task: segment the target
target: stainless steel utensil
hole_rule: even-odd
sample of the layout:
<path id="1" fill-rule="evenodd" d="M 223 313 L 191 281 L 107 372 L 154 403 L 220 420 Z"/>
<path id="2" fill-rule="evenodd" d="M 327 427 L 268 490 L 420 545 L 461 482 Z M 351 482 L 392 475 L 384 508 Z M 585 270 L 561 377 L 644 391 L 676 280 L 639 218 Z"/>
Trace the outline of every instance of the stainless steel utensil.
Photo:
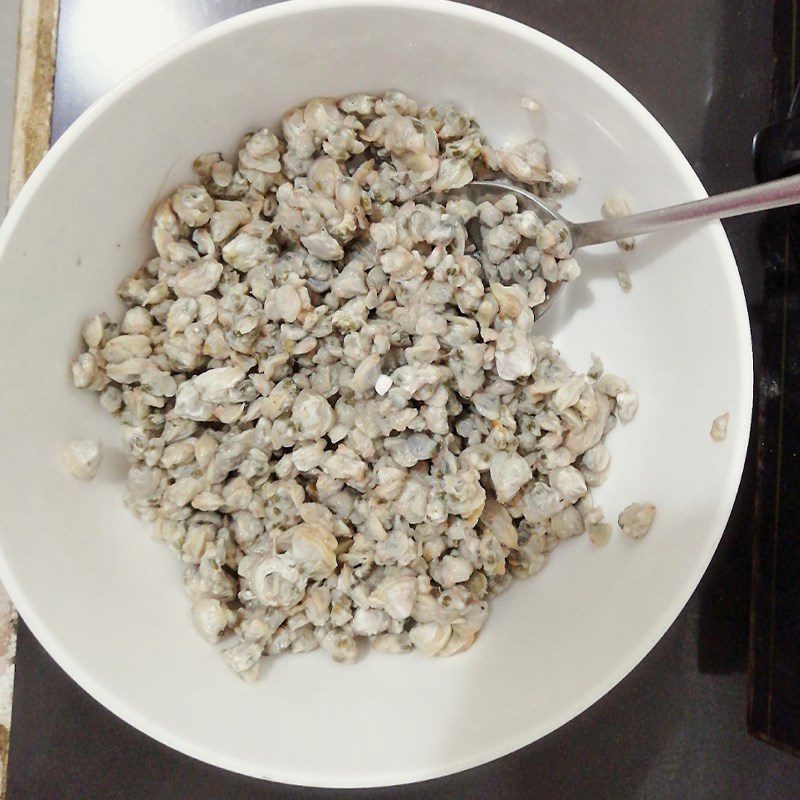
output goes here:
<path id="1" fill-rule="evenodd" d="M 720 219 L 800 203 L 800 174 L 710 197 L 704 199 L 622 217 L 575 223 L 566 219 L 550 207 L 546 201 L 527 190 L 498 181 L 474 181 L 462 188 L 446 194 L 464 196 L 476 203 L 487 201 L 494 202 L 511 192 L 519 198 L 521 208 L 534 209 L 544 222 L 558 220 L 567 226 L 572 238 L 573 250 L 653 232 L 669 226 L 688 222 Z M 547 300 L 536 309 L 538 318 L 549 308 L 561 283 L 551 285 Z M 480 246 L 478 226 L 471 226 L 470 234 L 476 246 Z"/>

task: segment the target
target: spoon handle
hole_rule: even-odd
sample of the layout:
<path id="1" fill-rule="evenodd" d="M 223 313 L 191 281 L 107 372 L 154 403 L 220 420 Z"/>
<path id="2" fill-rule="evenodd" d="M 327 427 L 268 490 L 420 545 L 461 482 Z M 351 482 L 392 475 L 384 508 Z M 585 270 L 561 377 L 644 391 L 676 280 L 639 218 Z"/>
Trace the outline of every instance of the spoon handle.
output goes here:
<path id="1" fill-rule="evenodd" d="M 572 224 L 573 244 L 575 248 L 608 242 L 655 231 L 673 224 L 725 218 L 758 211 L 800 203 L 800 174 L 711 197 L 704 199 L 623 217 Z"/>

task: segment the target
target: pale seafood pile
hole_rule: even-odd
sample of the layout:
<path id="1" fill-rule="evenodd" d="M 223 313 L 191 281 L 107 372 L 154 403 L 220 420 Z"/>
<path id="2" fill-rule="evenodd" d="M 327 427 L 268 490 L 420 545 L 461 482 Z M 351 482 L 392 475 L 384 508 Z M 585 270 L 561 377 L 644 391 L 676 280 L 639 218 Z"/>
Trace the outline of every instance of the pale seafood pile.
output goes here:
<path id="1" fill-rule="evenodd" d="M 537 573 L 559 541 L 587 532 L 593 542 L 604 543 L 611 531 L 589 493 L 607 477 L 610 457 L 602 439 L 616 422 L 631 420 L 639 402 L 622 379 L 606 373 L 596 356 L 585 375 L 564 365 L 551 342 L 534 332 L 534 310 L 545 300 L 549 283 L 578 276 L 567 229 L 517 208 L 513 196 L 477 206 L 462 198 L 440 204 L 424 193 L 454 190 L 477 177 L 507 176 L 549 197 L 574 187 L 574 180 L 551 169 L 541 141 L 493 150 L 471 118 L 449 105 L 423 107 L 400 92 L 377 97 L 357 94 L 337 101 L 318 97 L 284 115 L 277 135 L 264 128 L 246 136 L 234 161 L 206 153 L 195 160 L 196 183 L 180 186 L 154 210 L 153 237 L 157 254 L 119 287 L 127 310 L 119 323 L 102 314 L 83 325 L 86 350 L 71 365 L 76 386 L 98 392 L 103 407 L 120 418 L 130 469 L 126 502 L 186 563 L 185 580 L 198 630 L 209 642 L 224 641 L 224 657 L 243 678 L 255 680 L 261 656 L 323 648 L 341 662 L 355 659 L 360 638 L 379 651 L 451 655 L 470 647 L 486 619 L 489 599 L 517 579 Z M 640 536 L 652 520 L 649 506 L 632 511 L 623 526 Z M 483 251 L 475 252 L 465 226 L 477 216 L 482 227 Z M 79 471 L 93 456 L 84 448 L 70 455 Z"/>

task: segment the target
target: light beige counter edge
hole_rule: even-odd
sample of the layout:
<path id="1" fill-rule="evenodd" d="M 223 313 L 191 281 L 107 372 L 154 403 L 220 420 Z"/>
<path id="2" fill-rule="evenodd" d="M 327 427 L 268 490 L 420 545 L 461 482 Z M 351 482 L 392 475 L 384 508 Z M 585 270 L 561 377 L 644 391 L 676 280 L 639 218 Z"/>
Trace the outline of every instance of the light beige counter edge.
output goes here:
<path id="1" fill-rule="evenodd" d="M 16 85 L 8 193 L 9 206 L 48 148 L 50 139 L 56 47 L 56 40 L 59 0 L 21 0 L 18 41 Z"/>

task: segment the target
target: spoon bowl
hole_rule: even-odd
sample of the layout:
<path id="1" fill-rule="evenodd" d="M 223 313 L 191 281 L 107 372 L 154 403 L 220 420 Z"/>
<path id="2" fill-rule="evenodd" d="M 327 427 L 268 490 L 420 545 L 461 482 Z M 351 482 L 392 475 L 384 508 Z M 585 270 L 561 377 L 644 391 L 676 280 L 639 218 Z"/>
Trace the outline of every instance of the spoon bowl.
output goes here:
<path id="1" fill-rule="evenodd" d="M 439 201 L 444 203 L 449 198 L 461 197 L 468 199 L 476 205 L 484 202 L 495 203 L 509 193 L 515 195 L 521 208 L 535 211 L 544 224 L 553 221 L 559 221 L 571 231 L 573 225 L 552 208 L 551 201 L 538 196 L 531 191 L 502 181 L 487 181 L 477 180 L 459 188 L 434 196 Z M 564 284 L 563 280 L 547 283 L 547 294 L 544 302 L 535 306 L 533 310 L 535 319 L 539 319 L 551 306 L 556 295 Z M 482 247 L 482 237 L 481 224 L 478 218 L 474 217 L 467 224 L 467 231 L 470 241 L 479 252 Z"/>
<path id="2" fill-rule="evenodd" d="M 569 221 L 552 208 L 551 203 L 531 191 L 503 181 L 474 181 L 445 195 L 466 197 L 477 205 L 483 202 L 495 203 L 510 192 L 515 196 L 523 209 L 534 210 L 545 224 L 555 220 L 566 226 L 571 238 L 573 252 L 585 247 L 625 239 L 674 225 L 695 221 L 716 220 L 800 203 L 800 174 L 755 186 L 694 201 L 632 215 L 577 223 Z M 533 310 L 537 320 L 550 308 L 564 281 L 549 283 L 546 300 Z M 481 249 L 482 237 L 479 221 L 475 217 L 467 226 L 470 239 L 477 249 Z"/>

